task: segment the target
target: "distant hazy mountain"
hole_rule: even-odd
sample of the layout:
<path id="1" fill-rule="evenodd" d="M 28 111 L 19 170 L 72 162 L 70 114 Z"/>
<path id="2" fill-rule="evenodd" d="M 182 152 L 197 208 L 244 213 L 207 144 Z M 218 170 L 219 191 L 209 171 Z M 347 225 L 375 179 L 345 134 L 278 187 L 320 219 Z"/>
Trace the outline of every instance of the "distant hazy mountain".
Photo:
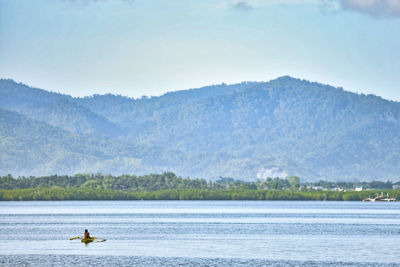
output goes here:
<path id="1" fill-rule="evenodd" d="M 0 85 L 0 108 L 2 108 L 18 112 L 36 120 L 41 121 L 74 133 L 83 134 L 95 133 L 101 135 L 111 137 L 115 137 L 120 134 L 120 130 L 118 126 L 110 122 L 105 118 L 80 105 L 76 104 L 74 99 L 70 96 L 49 92 L 39 89 L 29 87 L 20 83 L 18 84 L 11 80 L 1 80 Z"/>
<path id="2" fill-rule="evenodd" d="M 174 152 L 171 152 L 165 157 L 162 150 L 154 146 L 150 147 L 123 143 L 119 141 L 112 141 L 101 137 L 90 135 L 76 135 L 45 123 L 36 121 L 14 112 L 0 109 L 0 174 L 9 173 L 16 175 L 33 175 L 101 172 L 102 173 L 138 173 L 143 174 L 163 171 L 162 166 L 170 164 L 168 156 Z"/>
<path id="3" fill-rule="evenodd" d="M 298 175 L 304 180 L 326 179 L 333 180 L 397 180 L 400 176 L 400 104 L 372 95 L 359 95 L 326 85 L 291 78 L 286 76 L 269 82 L 248 82 L 232 85 L 215 85 L 202 88 L 174 92 L 158 97 L 135 99 L 113 95 L 98 95 L 82 98 L 75 98 L 30 87 L 7 80 L 0 80 L 0 123 L 1 148 L 0 155 L 0 174 L 37 174 L 86 172 L 137 173 L 171 171 L 184 176 L 211 178 L 223 176 L 245 179 L 252 179 L 275 176 Z M 37 142 L 42 139 L 47 142 Z"/>

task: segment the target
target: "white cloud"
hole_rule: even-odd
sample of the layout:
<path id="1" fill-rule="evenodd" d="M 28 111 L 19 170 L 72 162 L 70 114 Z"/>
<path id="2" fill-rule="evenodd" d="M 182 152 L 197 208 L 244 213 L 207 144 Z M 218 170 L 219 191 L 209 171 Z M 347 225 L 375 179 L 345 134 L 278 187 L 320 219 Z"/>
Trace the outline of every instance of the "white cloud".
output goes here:
<path id="1" fill-rule="evenodd" d="M 116 0 L 63 0 L 63 1 L 72 3 L 81 4 L 85 4 L 98 3 L 105 2 L 110 1 L 108 2 L 114 1 Z M 131 3 L 132 3 L 136 0 L 118 0 L 118 1 L 130 4 Z"/>
<path id="2" fill-rule="evenodd" d="M 248 10 L 254 8 L 265 6 L 280 5 L 316 5 L 320 6 L 324 10 L 336 11 L 341 10 L 346 10 L 358 12 L 370 15 L 376 17 L 400 17 L 400 0 L 248 0 L 244 1 L 239 1 L 232 4 L 230 6 L 243 10 Z"/>
<path id="3" fill-rule="evenodd" d="M 372 16 L 379 17 L 400 17 L 400 0 L 338 0 L 341 8 L 341 9 L 354 11 L 368 14 Z"/>
<path id="4" fill-rule="evenodd" d="M 233 4 L 232 3 L 232 7 L 240 10 L 247 11 L 253 8 L 250 4 L 244 1 L 241 1 L 237 2 Z"/>

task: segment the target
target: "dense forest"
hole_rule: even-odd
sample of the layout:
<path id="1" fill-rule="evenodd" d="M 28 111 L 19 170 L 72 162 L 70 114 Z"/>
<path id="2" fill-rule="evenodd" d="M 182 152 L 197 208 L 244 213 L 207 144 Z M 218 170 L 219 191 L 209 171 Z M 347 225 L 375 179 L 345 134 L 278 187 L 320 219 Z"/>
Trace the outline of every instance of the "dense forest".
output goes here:
<path id="1" fill-rule="evenodd" d="M 118 175 L 125 173 L 135 173 L 140 175 L 170 171 L 183 176 L 198 177 L 214 180 L 223 175 L 249 181 L 269 177 L 301 176 L 305 181 L 329 180 L 334 181 L 345 180 L 382 181 L 399 179 L 400 169 L 400 103 L 386 100 L 373 95 L 363 95 L 347 92 L 342 89 L 285 76 L 268 82 L 246 82 L 230 85 L 222 84 L 168 93 L 158 97 L 144 97 L 137 99 L 116 95 L 100 95 L 78 98 L 34 88 L 9 80 L 0 80 L 0 175 L 11 174 L 15 176 L 86 173 L 112 173 Z"/>
<path id="2" fill-rule="evenodd" d="M 395 183 L 378 181 L 358 183 L 337 183 L 322 181 L 315 183 L 300 183 L 299 177 L 279 178 L 270 178 L 249 182 L 237 180 L 228 177 L 220 178 L 214 182 L 203 179 L 194 179 L 178 177 L 173 173 L 165 173 L 161 174 L 153 174 L 141 176 L 129 175 L 114 176 L 97 174 L 79 174 L 72 176 L 63 176 L 23 177 L 15 178 L 9 175 L 0 178 L 0 200 L 138 200 L 361 200 L 366 197 L 370 197 L 382 192 L 387 193 L 396 198 L 400 197 L 400 190 L 392 190 L 396 186 L 400 186 L 400 182 Z M 372 189 L 365 191 L 353 191 L 360 186 L 364 189 Z"/>

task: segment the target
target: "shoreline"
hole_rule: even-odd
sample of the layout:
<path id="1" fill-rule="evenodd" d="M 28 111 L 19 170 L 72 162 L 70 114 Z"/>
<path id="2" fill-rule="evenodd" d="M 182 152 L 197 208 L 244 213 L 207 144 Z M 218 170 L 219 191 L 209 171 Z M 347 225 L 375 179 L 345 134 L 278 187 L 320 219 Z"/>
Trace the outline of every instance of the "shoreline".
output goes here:
<path id="1" fill-rule="evenodd" d="M 259 190 L 243 189 L 221 190 L 193 189 L 175 189 L 152 191 L 132 191 L 77 188 L 27 188 L 25 189 L 0 189 L 0 201 L 36 201 L 91 200 L 135 200 L 139 201 L 166 200 L 174 200 L 178 201 L 193 200 L 201 201 L 202 200 L 211 200 L 215 201 L 219 200 L 228 201 L 242 200 L 261 201 L 361 201 L 364 199 L 382 193 L 387 194 L 399 200 L 400 194 L 400 189 L 384 190 L 352 191 L 345 192 L 329 191 L 304 191 L 276 190 Z M 375 201 L 378 202 L 387 202 L 385 201 Z"/>

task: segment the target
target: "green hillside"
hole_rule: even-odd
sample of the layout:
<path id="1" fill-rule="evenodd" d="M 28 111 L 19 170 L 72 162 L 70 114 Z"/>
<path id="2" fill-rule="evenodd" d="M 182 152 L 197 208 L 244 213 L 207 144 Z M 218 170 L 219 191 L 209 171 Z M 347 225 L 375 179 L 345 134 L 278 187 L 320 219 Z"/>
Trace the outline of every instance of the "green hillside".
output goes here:
<path id="1" fill-rule="evenodd" d="M 42 174 L 60 174 L 97 172 L 106 173 L 149 173 L 153 171 L 162 171 L 164 166 L 168 164 L 169 158 L 164 155 L 162 150 L 156 147 L 150 147 L 128 144 L 117 141 L 111 141 L 94 135 L 76 135 L 42 122 L 36 121 L 14 112 L 0 109 L 0 174 L 8 173 L 28 176 Z"/>
<path id="2" fill-rule="evenodd" d="M 2 108 L 18 112 L 38 121 L 42 121 L 54 126 L 59 127 L 70 132 L 80 134 L 96 134 L 108 137 L 116 137 L 121 134 L 121 130 L 118 125 L 112 123 L 105 118 L 80 105 L 76 104 L 74 99 L 70 96 L 60 94 L 46 91 L 41 89 L 29 87 L 23 84 L 15 82 L 11 80 L 0 80 L 0 108 Z"/>
<path id="3" fill-rule="evenodd" d="M 249 180 L 271 176 L 299 176 L 304 180 L 376 180 L 399 179 L 400 172 L 400 103 L 389 101 L 373 95 L 363 95 L 347 92 L 342 89 L 285 76 L 269 82 L 245 82 L 233 85 L 218 85 L 169 93 L 158 97 L 144 97 L 136 99 L 113 95 L 98 95 L 82 98 L 74 98 L 28 87 L 9 80 L 0 80 L 1 107 L 18 112 L 32 119 L 42 121 L 63 129 L 64 136 L 71 136 L 62 143 L 72 149 L 79 139 L 91 148 L 87 150 L 74 150 L 68 154 L 63 146 L 52 146 L 63 155 L 62 161 L 53 163 L 68 174 L 81 172 L 84 166 L 90 165 L 93 171 L 109 172 L 114 174 L 138 172 L 172 171 L 183 176 L 207 178 L 231 177 Z M 8 142 L 0 154 L 3 159 L 15 157 L 15 162 L 2 161 L 0 168 L 4 174 L 18 169 L 18 164 L 24 164 L 20 154 L 10 153 L 15 148 Z M 16 144 L 26 140 L 25 149 L 46 147 L 28 140 L 35 138 L 29 134 L 24 140 L 19 132 L 15 137 L 3 133 L 4 137 L 11 138 Z M 38 159 L 25 167 L 36 175 L 52 174 L 40 167 L 40 163 Z M 30 131 L 31 124 L 21 129 L 5 118 L 3 122 L 13 125 L 16 132 Z M 70 154 L 77 152 L 82 159 L 74 163 Z M 98 143 L 107 144 L 107 149 L 100 149 Z M 69 126 L 63 126 L 66 121 L 70 122 Z M 129 158 L 128 163 L 120 158 Z M 57 136 L 53 141 L 57 144 Z"/>

